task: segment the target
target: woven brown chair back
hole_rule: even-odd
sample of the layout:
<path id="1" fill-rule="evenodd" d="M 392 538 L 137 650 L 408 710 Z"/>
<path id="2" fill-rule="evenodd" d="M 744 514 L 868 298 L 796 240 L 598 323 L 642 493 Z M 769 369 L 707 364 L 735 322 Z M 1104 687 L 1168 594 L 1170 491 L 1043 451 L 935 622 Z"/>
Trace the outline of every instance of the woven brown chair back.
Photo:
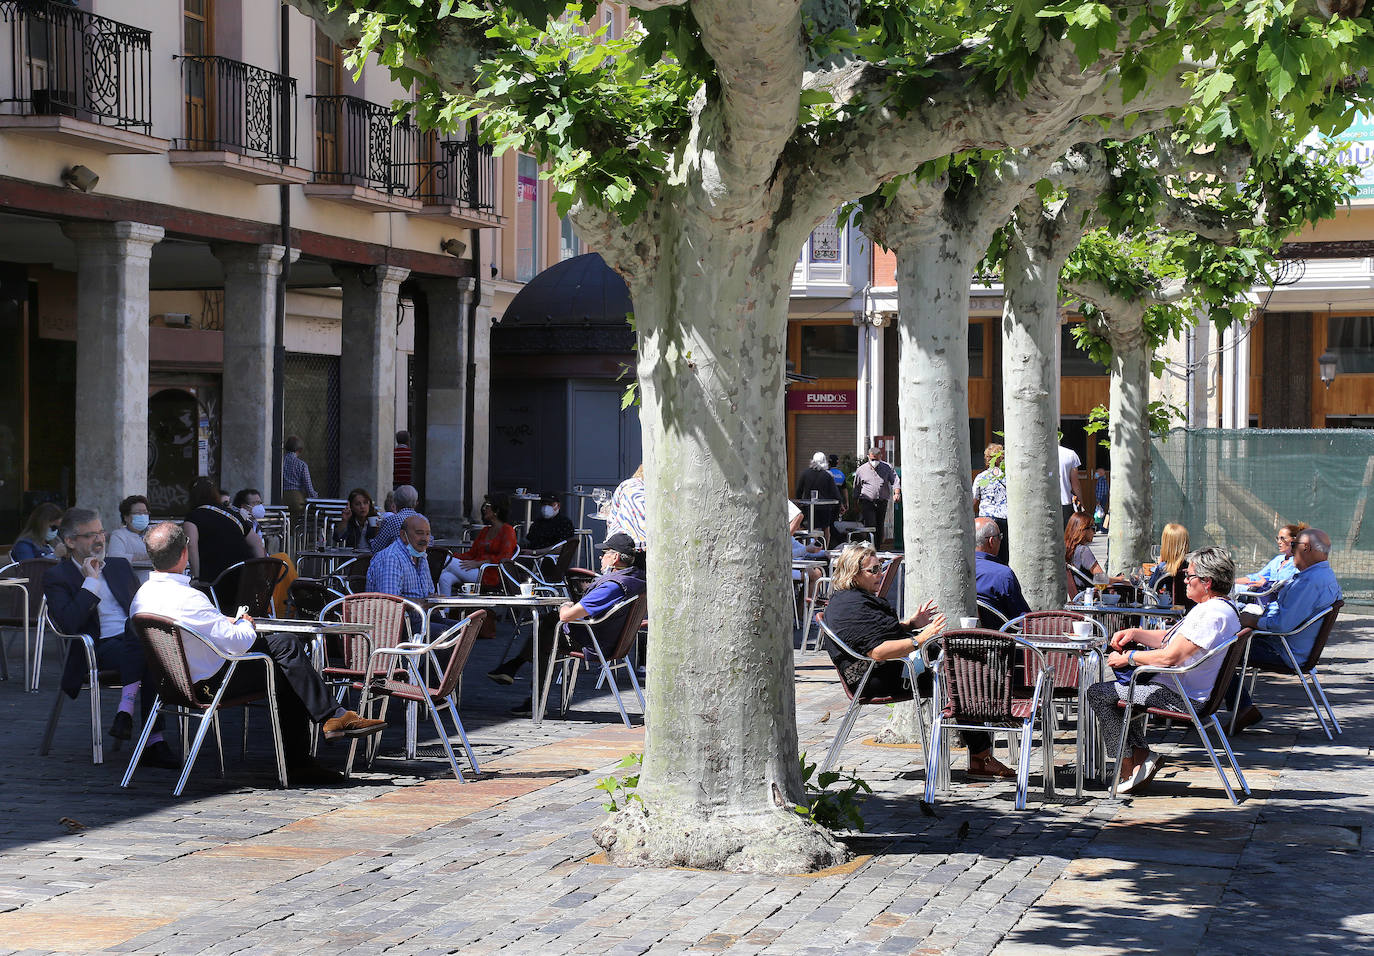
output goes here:
<path id="1" fill-rule="evenodd" d="M 947 701 L 956 721 L 1009 720 L 1012 716 L 1012 664 L 1017 646 L 1012 639 L 998 633 L 979 630 L 954 630 L 945 632 L 941 644 L 944 653 L 941 665 Z"/>
<path id="2" fill-rule="evenodd" d="M 154 679 L 157 692 L 167 704 L 197 710 L 205 710 L 207 706 L 197 701 L 188 665 L 183 641 L 198 639 L 190 635 L 183 636 L 182 630 L 173 619 L 158 615 L 143 613 L 132 616 L 132 623 L 144 649 L 145 659 Z"/>
<path id="3" fill-rule="evenodd" d="M 634 603 L 626 609 L 620 633 L 612 648 L 602 648 L 608 662 L 626 658 L 634 647 L 640 626 L 644 620 L 647 612 L 647 594 L 641 594 L 636 598 Z"/>
<path id="4" fill-rule="evenodd" d="M 597 574 L 591 570 L 580 568 L 570 568 L 565 576 L 565 582 L 568 586 L 570 598 L 575 602 L 580 600 L 588 591 Z"/>
<path id="5" fill-rule="evenodd" d="M 898 576 L 899 570 L 904 558 L 902 555 L 897 555 L 888 562 L 884 569 L 876 594 L 879 598 L 887 598 Z"/>
<path id="6" fill-rule="evenodd" d="M 574 536 L 564 542 L 553 567 L 546 580 L 552 583 L 561 583 L 565 580 L 574 559 L 578 551 L 578 538 Z"/>
<path id="7" fill-rule="evenodd" d="M 393 647 L 406 639 L 406 605 L 400 597 L 382 593 L 364 592 L 345 596 L 341 608 L 341 620 L 345 623 L 374 624 L 371 640 L 371 648 Z M 368 669 L 370 654 L 368 641 L 359 639 L 354 635 L 343 636 L 344 668 L 364 673 Z"/>
<path id="8" fill-rule="evenodd" d="M 1223 656 L 1222 664 L 1217 673 L 1216 681 L 1207 699 L 1202 705 L 1195 708 L 1199 719 L 1203 720 L 1215 713 L 1227 704 L 1227 696 L 1232 676 L 1239 666 L 1253 632 L 1252 628 L 1242 628 Z"/>
<path id="9" fill-rule="evenodd" d="M 426 559 L 428 563 L 432 579 L 437 582 L 444 567 L 454 559 L 452 553 L 446 548 L 430 546 L 426 552 Z M 356 573 L 351 567 L 349 573 Z"/>
<path id="10" fill-rule="evenodd" d="M 1338 615 L 1343 605 L 1343 600 L 1336 600 L 1322 622 L 1306 661 L 1301 664 L 1303 671 L 1310 671 L 1317 666 L 1332 631 Z"/>
<path id="11" fill-rule="evenodd" d="M 256 617 L 268 617 L 272 614 L 274 590 L 287 572 L 287 564 L 277 557 L 252 558 L 225 570 L 215 582 L 214 589 L 221 602 L 221 611 L 231 615 L 239 606 L 247 606 L 249 615 Z"/>
<path id="12" fill-rule="evenodd" d="M 447 697 L 456 689 L 462 676 L 463 669 L 469 657 L 488 614 L 487 610 L 479 609 L 465 619 L 456 643 L 450 648 L 450 655 L 436 691 L 436 697 Z"/>
<path id="13" fill-rule="evenodd" d="M 1074 637 L 1072 624 L 1087 620 L 1084 615 L 1070 611 L 1053 610 L 1027 613 L 1021 620 L 1019 633 L 1025 637 L 1032 637 L 1042 640 L 1069 640 Z M 1054 669 L 1054 689 L 1078 688 L 1078 679 L 1079 656 L 1048 650 L 1043 652 L 1046 663 Z M 1026 686 L 1033 686 L 1039 677 L 1041 667 L 1039 656 L 1022 647 Z"/>
<path id="14" fill-rule="evenodd" d="M 4 571 L 5 577 L 22 577 L 28 579 L 23 587 L 28 596 L 28 617 L 30 625 L 35 624 L 43 596 L 43 579 L 47 571 L 59 564 L 56 558 L 31 558 L 16 563 Z M 24 618 L 23 596 L 18 588 L 0 588 L 0 621 L 8 625 L 18 626 L 23 624 Z"/>

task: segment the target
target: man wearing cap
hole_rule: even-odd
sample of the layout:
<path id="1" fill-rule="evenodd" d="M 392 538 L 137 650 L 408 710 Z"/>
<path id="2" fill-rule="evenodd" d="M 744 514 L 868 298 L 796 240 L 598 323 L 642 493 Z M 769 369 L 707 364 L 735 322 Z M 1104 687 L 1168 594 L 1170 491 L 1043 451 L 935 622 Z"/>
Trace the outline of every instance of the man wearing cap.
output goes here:
<path id="1" fill-rule="evenodd" d="M 601 573 L 577 602 L 567 601 L 558 608 L 559 636 L 565 642 L 570 640 L 566 623 L 601 615 L 621 601 L 644 594 L 647 588 L 644 555 L 629 535 L 617 532 L 597 548 L 602 551 Z M 488 674 L 489 679 L 504 685 L 512 684 L 517 673 L 533 656 L 533 638 L 527 640 L 515 656 Z M 597 641 L 604 647 L 614 642 L 621 626 L 621 614 L 617 615 L 594 626 Z M 540 643 L 552 652 L 555 623 L 550 615 L 540 619 Z M 515 715 L 529 715 L 533 700 L 527 700 L 512 710 Z M 549 665 L 546 660 L 541 663 L 541 671 Z"/>

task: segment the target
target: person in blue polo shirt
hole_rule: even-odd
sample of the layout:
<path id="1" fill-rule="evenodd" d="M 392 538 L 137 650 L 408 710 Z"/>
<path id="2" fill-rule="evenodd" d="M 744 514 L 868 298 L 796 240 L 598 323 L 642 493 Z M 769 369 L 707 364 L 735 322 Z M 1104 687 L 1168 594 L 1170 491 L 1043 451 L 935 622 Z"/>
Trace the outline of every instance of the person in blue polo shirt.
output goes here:
<path id="1" fill-rule="evenodd" d="M 975 579 L 977 598 L 996 608 L 1008 621 L 1030 611 L 1015 574 L 1009 567 L 995 560 L 1002 542 L 1001 530 L 997 521 L 989 517 L 978 517 L 975 522 Z M 995 622 L 982 622 L 989 625 Z"/>
<path id="2" fill-rule="evenodd" d="M 1329 536 L 1319 529 L 1307 528 L 1299 533 L 1292 546 L 1292 557 L 1297 570 L 1281 587 L 1262 615 L 1243 612 L 1239 617 L 1243 626 L 1256 628 L 1250 647 L 1249 663 L 1291 668 L 1277 640 L 1265 637 L 1265 632 L 1287 632 L 1343 598 L 1343 592 L 1328 561 L 1331 545 Z M 1322 622 L 1318 621 L 1288 639 L 1288 643 L 1300 666 L 1311 651 Z M 1241 731 L 1259 722 L 1263 716 L 1242 687 L 1237 709 L 1236 731 Z M 1239 676 L 1233 680 L 1226 699 L 1233 700 L 1238 689 Z"/>
<path id="3" fill-rule="evenodd" d="M 540 618 L 540 643 L 543 648 L 551 648 L 556 623 L 565 625 L 569 622 L 602 615 L 624 599 L 644 594 L 647 588 L 644 551 L 636 548 L 634 540 L 627 534 L 619 533 L 610 536 L 598 549 L 603 551 L 600 575 L 594 579 L 586 593 L 577 602 L 567 601 L 558 608 L 558 623 L 549 615 Z M 486 675 L 498 684 L 511 685 L 521 667 L 533 658 L 533 638 L 529 638 L 515 656 Z M 604 649 L 613 644 L 622 626 L 621 614 L 595 625 L 596 638 Z M 515 715 L 529 715 L 533 700 L 528 700 L 512 709 Z M 571 641 L 567 627 L 562 625 L 559 637 L 565 642 Z M 549 666 L 546 660 L 541 662 L 541 668 Z"/>

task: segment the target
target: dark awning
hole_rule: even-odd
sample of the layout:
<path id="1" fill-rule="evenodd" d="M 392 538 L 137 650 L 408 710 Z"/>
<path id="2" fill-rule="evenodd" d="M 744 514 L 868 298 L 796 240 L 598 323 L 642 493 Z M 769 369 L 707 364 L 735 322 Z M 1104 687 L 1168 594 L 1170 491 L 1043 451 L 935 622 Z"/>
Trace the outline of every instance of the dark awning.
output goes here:
<path id="1" fill-rule="evenodd" d="M 563 325 L 622 325 L 634 309 L 626 282 L 596 253 L 588 253 L 558 263 L 538 274 L 518 292 L 502 316 L 499 327 Z"/>

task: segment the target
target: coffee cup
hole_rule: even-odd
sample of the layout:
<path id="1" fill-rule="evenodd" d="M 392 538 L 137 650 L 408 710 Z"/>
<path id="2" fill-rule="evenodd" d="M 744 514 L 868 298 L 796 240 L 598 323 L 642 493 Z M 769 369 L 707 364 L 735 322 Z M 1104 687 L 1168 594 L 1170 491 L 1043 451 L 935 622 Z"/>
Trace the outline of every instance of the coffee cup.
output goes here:
<path id="1" fill-rule="evenodd" d="M 1075 636 L 1081 639 L 1086 639 L 1092 637 L 1094 629 L 1092 623 L 1087 621 L 1075 621 L 1072 625 L 1073 632 Z"/>
<path id="2" fill-rule="evenodd" d="M 978 628 L 981 620 L 977 617 L 970 617 L 960 617 L 960 627 L 964 629 L 969 629 Z"/>
<path id="3" fill-rule="evenodd" d="M 1102 596 L 1102 603 L 1105 605 L 1118 605 L 1121 601 L 1121 596 L 1113 593 L 1107 593 Z"/>
<path id="4" fill-rule="evenodd" d="M 527 582 L 520 583 L 519 587 L 521 596 L 532 596 L 534 591 L 534 586 L 533 582 Z"/>
<path id="5" fill-rule="evenodd" d="M 374 515 L 369 517 L 367 521 L 368 527 L 374 529 L 379 526 L 380 518 Z"/>
<path id="6" fill-rule="evenodd" d="M 462 592 L 466 595 L 475 595 L 479 593 L 480 585 L 476 583 L 466 583 L 462 585 Z"/>

